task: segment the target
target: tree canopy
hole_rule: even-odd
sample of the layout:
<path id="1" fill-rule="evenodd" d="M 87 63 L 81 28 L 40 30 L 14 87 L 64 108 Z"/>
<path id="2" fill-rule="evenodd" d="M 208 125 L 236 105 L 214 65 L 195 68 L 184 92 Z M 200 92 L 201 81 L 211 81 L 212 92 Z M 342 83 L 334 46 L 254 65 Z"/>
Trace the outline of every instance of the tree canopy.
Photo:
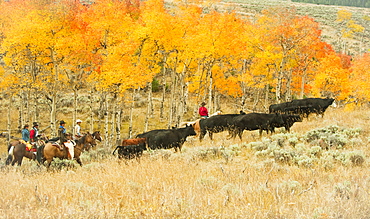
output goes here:
<path id="1" fill-rule="evenodd" d="M 167 8 L 163 0 L 132 1 L 100 0 L 91 5 L 67 0 L 60 1 L 18 0 L 0 1 L 0 52 L 5 63 L 2 68 L 0 86 L 3 91 L 15 86 L 22 88 L 26 84 L 31 84 L 32 89 L 46 92 L 57 89 L 74 89 L 77 80 L 82 87 L 89 83 L 99 90 L 124 94 L 129 89 L 145 86 L 155 78 L 165 73 L 164 68 L 176 74 L 182 74 L 190 92 L 211 98 L 214 93 L 235 97 L 241 97 L 247 93 L 245 87 L 256 90 L 262 89 L 275 94 L 275 101 L 282 101 L 305 96 L 331 96 L 341 100 L 357 98 L 361 101 L 369 101 L 370 96 L 360 91 L 350 82 L 357 81 L 368 82 L 359 71 L 368 71 L 369 65 L 365 65 L 368 54 L 350 58 L 348 65 L 343 65 L 343 55 L 335 53 L 330 45 L 322 41 L 320 24 L 309 17 L 298 15 L 294 8 L 270 8 L 253 17 L 243 17 L 231 11 L 220 11 L 215 8 L 204 6 L 196 1 L 174 2 Z M 354 31 L 363 31 L 360 26 L 352 23 L 346 16 L 345 11 L 339 11 L 338 22 L 346 22 L 341 31 L 346 36 Z"/>

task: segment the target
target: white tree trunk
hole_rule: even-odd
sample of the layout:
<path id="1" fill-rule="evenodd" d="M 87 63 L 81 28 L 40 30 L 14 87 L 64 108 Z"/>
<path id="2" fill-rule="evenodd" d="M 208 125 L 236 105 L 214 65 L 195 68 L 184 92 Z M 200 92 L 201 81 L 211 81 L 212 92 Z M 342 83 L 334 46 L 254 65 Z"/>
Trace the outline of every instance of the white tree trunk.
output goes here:
<path id="1" fill-rule="evenodd" d="M 121 124 L 122 114 L 122 110 L 119 106 L 118 108 L 116 118 L 116 143 L 118 143 L 121 138 Z"/>
<path id="2" fill-rule="evenodd" d="M 52 136 L 57 136 L 56 129 L 56 123 L 55 125 L 56 119 L 56 95 L 54 92 L 51 97 L 51 105 L 50 120 L 50 124 Z M 35 121 L 37 121 L 36 119 Z"/>
<path id="3" fill-rule="evenodd" d="M 12 106 L 13 100 L 13 96 L 10 94 L 8 105 L 7 121 L 7 126 L 8 134 L 7 139 L 8 143 L 10 143 L 11 135 L 11 116 Z"/>
<path id="4" fill-rule="evenodd" d="M 75 87 L 73 90 L 74 103 L 73 106 L 72 124 L 72 127 L 74 127 L 74 123 L 76 122 L 77 118 L 77 101 L 78 97 L 77 90 Z M 73 131 L 72 132 L 73 134 Z"/>
<path id="5" fill-rule="evenodd" d="M 302 99 L 304 95 L 304 89 L 305 85 L 306 73 L 304 73 L 301 78 L 301 87 L 300 94 L 299 98 Z"/>
<path id="6" fill-rule="evenodd" d="M 132 138 L 133 126 L 133 110 L 135 106 L 135 97 L 136 91 L 135 88 L 132 94 L 132 103 L 130 108 L 129 119 L 129 138 Z"/>
<path id="7" fill-rule="evenodd" d="M 109 109 L 107 93 L 104 94 L 106 94 L 105 98 L 105 102 L 104 117 L 104 144 L 103 144 L 106 149 L 108 147 L 109 137 Z"/>
<path id="8" fill-rule="evenodd" d="M 148 84 L 148 100 L 147 111 L 145 119 L 145 124 L 144 131 L 145 133 L 148 129 L 149 123 L 149 117 L 153 117 L 152 94 L 152 84 L 150 81 Z"/>
<path id="9" fill-rule="evenodd" d="M 160 105 L 160 118 L 163 119 L 164 117 L 164 105 L 166 89 L 166 69 L 165 65 L 167 57 L 165 56 L 163 59 L 163 63 L 164 63 L 162 71 L 163 78 L 162 79 L 162 97 Z"/>
<path id="10" fill-rule="evenodd" d="M 210 77 L 209 83 L 209 87 L 208 91 L 209 89 L 208 98 L 208 108 L 210 112 L 208 113 L 214 112 L 212 99 L 213 89 L 213 79 L 211 70 L 209 70 L 209 79 Z"/>
<path id="11" fill-rule="evenodd" d="M 93 91 L 92 88 L 89 92 L 89 102 L 90 118 L 90 127 L 89 132 L 92 133 L 94 132 L 94 119 L 93 104 L 94 100 L 93 99 Z"/>
<path id="12" fill-rule="evenodd" d="M 176 85 L 176 77 L 175 75 L 176 73 L 174 69 L 171 73 L 171 81 L 172 81 L 171 85 L 170 100 L 168 108 L 169 109 L 168 120 L 168 128 L 171 128 L 173 122 L 173 118 L 175 109 L 174 98 L 176 91 L 175 89 Z"/>

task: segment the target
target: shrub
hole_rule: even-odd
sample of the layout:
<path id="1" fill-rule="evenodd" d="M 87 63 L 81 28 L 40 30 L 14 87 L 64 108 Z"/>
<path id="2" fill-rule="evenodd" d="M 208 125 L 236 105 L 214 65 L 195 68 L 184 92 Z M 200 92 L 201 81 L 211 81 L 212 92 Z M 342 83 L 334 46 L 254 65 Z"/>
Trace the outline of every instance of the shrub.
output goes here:
<path id="1" fill-rule="evenodd" d="M 93 149 L 89 151 L 84 151 L 81 155 L 80 157 L 83 163 L 86 162 L 100 161 L 112 156 L 112 150 L 105 148 L 96 148 L 98 149 Z M 117 152 L 116 153 L 117 155 Z"/>
<path id="2" fill-rule="evenodd" d="M 332 147 L 335 147 L 340 149 L 342 148 L 349 143 L 353 144 L 359 141 L 357 136 L 358 137 L 361 131 L 360 129 L 344 129 L 339 127 L 335 125 L 331 126 L 330 126 L 323 128 L 316 129 L 308 132 L 304 135 L 304 139 L 309 143 L 314 144 L 318 144 L 323 148 L 328 149 Z M 358 140 L 351 140 L 353 139 L 357 139 Z"/>
<path id="3" fill-rule="evenodd" d="M 275 161 L 279 163 L 291 164 L 291 160 L 292 161 L 294 156 L 295 156 L 293 151 L 285 150 L 286 149 L 282 149 L 278 150 L 274 150 L 274 153 L 273 151 Z"/>
<path id="4" fill-rule="evenodd" d="M 54 158 L 52 162 L 51 161 L 50 169 L 53 170 L 60 170 L 64 169 L 68 170 L 75 169 L 80 165 L 74 160 L 70 160 L 64 159 Z"/>
<path id="5" fill-rule="evenodd" d="M 365 159 L 362 152 L 360 151 L 351 151 L 353 152 L 349 152 L 348 157 L 348 158 L 351 162 L 353 166 L 362 166 L 365 161 Z"/>
<path id="6" fill-rule="evenodd" d="M 212 147 L 198 150 L 194 155 L 193 154 L 192 160 L 203 160 L 208 161 L 208 160 L 224 158 L 226 162 L 230 161 L 233 157 L 238 155 L 240 152 L 240 147 L 237 145 L 233 145 L 229 147 L 222 147 L 224 146 L 216 147 Z"/>

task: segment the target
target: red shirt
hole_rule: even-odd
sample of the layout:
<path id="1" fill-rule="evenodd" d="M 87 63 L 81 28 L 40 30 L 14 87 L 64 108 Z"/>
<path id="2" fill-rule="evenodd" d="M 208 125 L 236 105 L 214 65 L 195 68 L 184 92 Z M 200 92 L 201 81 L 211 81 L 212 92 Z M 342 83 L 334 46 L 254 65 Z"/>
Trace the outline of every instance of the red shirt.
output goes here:
<path id="1" fill-rule="evenodd" d="M 208 111 L 206 107 L 200 107 L 199 110 L 199 115 L 202 116 L 208 116 Z"/>
<path id="2" fill-rule="evenodd" d="M 34 139 L 35 137 L 36 132 L 34 131 L 36 130 L 32 129 L 30 131 L 30 139 Z"/>

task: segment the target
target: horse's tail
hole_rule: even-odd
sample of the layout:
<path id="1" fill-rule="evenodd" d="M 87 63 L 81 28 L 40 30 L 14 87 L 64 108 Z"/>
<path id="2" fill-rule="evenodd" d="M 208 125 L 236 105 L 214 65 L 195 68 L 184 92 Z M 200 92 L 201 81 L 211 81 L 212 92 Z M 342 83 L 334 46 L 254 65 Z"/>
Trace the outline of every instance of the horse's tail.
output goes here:
<path id="1" fill-rule="evenodd" d="M 39 164 L 40 164 L 42 163 L 43 153 L 45 145 L 42 145 L 37 148 L 36 158 Z"/>
<path id="2" fill-rule="evenodd" d="M 9 145 L 8 149 L 8 153 L 9 155 L 13 155 L 15 146 Z"/>
<path id="3" fill-rule="evenodd" d="M 115 155 L 115 151 L 119 148 L 123 147 L 121 146 L 117 146 L 113 152 L 112 154 Z"/>
<path id="4" fill-rule="evenodd" d="M 14 149 L 15 147 L 10 144 L 9 143 L 8 150 L 8 156 L 5 163 L 7 165 L 11 164 L 11 163 L 13 159 Z"/>

